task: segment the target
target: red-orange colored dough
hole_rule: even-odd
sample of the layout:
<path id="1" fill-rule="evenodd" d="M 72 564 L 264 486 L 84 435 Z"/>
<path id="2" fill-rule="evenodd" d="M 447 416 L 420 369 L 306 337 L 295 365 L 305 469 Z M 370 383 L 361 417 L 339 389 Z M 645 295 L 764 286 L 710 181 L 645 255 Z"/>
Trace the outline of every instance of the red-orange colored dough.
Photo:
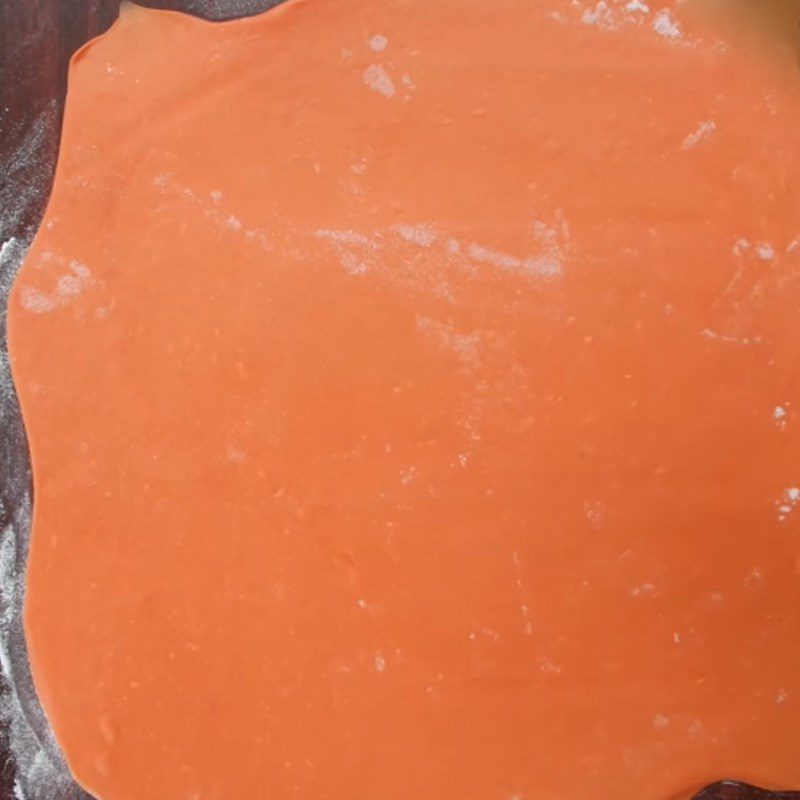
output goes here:
<path id="1" fill-rule="evenodd" d="M 720 32 L 662 3 L 507 0 L 311 0 L 291 2 L 256 18 L 219 24 L 127 7 L 118 25 L 75 59 L 57 182 L 45 222 L 16 282 L 10 310 L 13 364 L 31 443 L 36 496 L 25 622 L 37 688 L 76 778 L 101 800 L 666 800 L 725 777 L 800 789 L 800 322 L 799 75 L 788 54 L 763 52 L 742 33 Z"/>

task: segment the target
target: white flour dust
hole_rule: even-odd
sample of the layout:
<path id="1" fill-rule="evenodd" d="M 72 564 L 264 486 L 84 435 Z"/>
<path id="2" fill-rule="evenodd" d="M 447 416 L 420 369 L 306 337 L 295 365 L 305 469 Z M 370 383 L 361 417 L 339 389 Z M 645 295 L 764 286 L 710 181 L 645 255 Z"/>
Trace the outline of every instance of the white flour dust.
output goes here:
<path id="1" fill-rule="evenodd" d="M 597 0 L 590 2 L 579 0 L 564 0 L 560 10 L 550 12 L 546 15 L 562 24 L 575 23 L 594 27 L 607 32 L 611 32 L 632 26 L 649 29 L 654 36 L 662 38 L 672 43 L 695 44 L 687 41 L 681 26 L 670 8 L 662 8 L 654 13 L 650 5 L 642 0 Z"/>
<path id="2" fill-rule="evenodd" d="M 396 91 L 394 82 L 384 67 L 378 64 L 373 64 L 364 69 L 362 77 L 365 84 L 374 91 L 388 98 L 393 97 Z"/>
<path id="3" fill-rule="evenodd" d="M 5 340 L 6 302 L 13 279 L 27 250 L 27 243 L 11 237 L 0 246 L 0 295 L 2 299 L 0 321 L 0 424 L 0 455 L 5 466 L 0 493 L 0 514 L 4 520 L 0 534 L 0 667 L 4 684 L 0 699 L 0 717 L 7 728 L 9 745 L 17 771 L 14 788 L 15 800 L 77 800 L 88 796 L 73 783 L 33 689 L 22 625 L 22 609 L 24 597 L 24 569 L 27 555 L 31 515 L 30 477 L 26 442 L 10 372 Z"/>

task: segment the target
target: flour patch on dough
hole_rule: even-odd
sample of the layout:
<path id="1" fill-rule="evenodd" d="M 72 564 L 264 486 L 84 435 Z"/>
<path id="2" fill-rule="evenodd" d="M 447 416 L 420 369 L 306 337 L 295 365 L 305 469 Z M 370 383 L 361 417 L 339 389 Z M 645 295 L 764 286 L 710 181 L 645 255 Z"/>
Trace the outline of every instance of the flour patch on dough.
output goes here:
<path id="1" fill-rule="evenodd" d="M 394 83 L 392 79 L 384 67 L 379 64 L 371 64 L 362 72 L 362 78 L 365 84 L 374 91 L 388 98 L 393 97 L 396 91 Z"/>
<path id="2" fill-rule="evenodd" d="M 154 177 L 152 183 L 161 193 L 177 195 L 186 201 L 194 205 L 218 228 L 227 233 L 240 234 L 266 251 L 272 250 L 272 243 L 263 229 L 248 227 L 237 214 L 222 208 L 222 203 L 224 196 L 222 190 L 213 190 L 208 193 L 211 203 L 201 196 L 190 187 L 177 184 L 169 174 L 159 174 Z"/>
<path id="3" fill-rule="evenodd" d="M 743 582 L 744 586 L 749 587 L 755 584 L 759 584 L 763 581 L 764 575 L 762 570 L 758 565 L 751 567 L 751 569 L 745 577 Z"/>
<path id="4" fill-rule="evenodd" d="M 715 122 L 711 120 L 701 121 L 696 130 L 685 137 L 682 144 L 682 149 L 687 150 L 694 147 L 703 140 L 708 138 L 716 131 L 717 127 Z"/>
<path id="5" fill-rule="evenodd" d="M 502 269 L 518 271 L 523 269 L 524 264 L 523 260 L 513 255 L 496 250 L 492 248 L 477 244 L 472 243 L 467 246 L 466 250 L 469 256 L 476 261 L 492 265 Z"/>
<path id="6" fill-rule="evenodd" d="M 39 314 L 48 312 L 60 307 L 67 305 L 72 298 L 80 294 L 87 287 L 95 282 L 88 267 L 80 261 L 72 260 L 68 262 L 68 271 L 57 278 L 54 290 L 49 292 L 44 292 L 30 286 L 22 286 L 20 290 L 22 307 L 33 313 Z M 51 254 L 45 254 L 50 260 L 65 261 L 60 258 Z"/>
<path id="7" fill-rule="evenodd" d="M 392 231 L 408 242 L 427 248 L 436 243 L 438 236 L 433 226 L 424 224 L 420 225 L 399 224 L 392 227 Z"/>
<path id="8" fill-rule="evenodd" d="M 371 49 L 376 52 L 381 52 L 387 48 L 388 42 L 387 37 L 381 34 L 377 34 L 371 38 L 369 44 Z"/>
<path id="9" fill-rule="evenodd" d="M 362 275 L 368 272 L 373 265 L 374 253 L 377 249 L 377 244 L 371 239 L 357 231 L 351 230 L 318 229 L 314 232 L 314 236 L 328 241 L 339 259 L 341 265 L 346 272 L 351 275 Z"/>
<path id="10" fill-rule="evenodd" d="M 594 25 L 606 30 L 612 30 L 619 27 L 619 22 L 612 11 L 604 0 L 600 0 L 593 9 L 586 9 L 582 16 L 582 23 L 589 25 Z"/>
<path id="11" fill-rule="evenodd" d="M 449 322 L 445 323 L 426 317 L 418 316 L 416 323 L 417 329 L 433 340 L 440 349 L 453 353 L 463 367 L 474 369 L 479 368 L 481 361 L 481 335 L 476 330 L 468 334 L 461 333 Z"/>
<path id="12" fill-rule="evenodd" d="M 790 487 L 784 490 L 780 498 L 774 503 L 777 508 L 778 514 L 778 521 L 783 522 L 795 510 L 797 505 L 800 500 L 800 487 Z"/>
<path id="13" fill-rule="evenodd" d="M 592 26 L 604 31 L 615 31 L 630 25 L 642 26 L 644 19 L 643 15 L 648 14 L 650 10 L 648 6 L 638 0 L 599 0 L 588 5 L 575 0 L 569 3 L 569 10 L 564 13 L 579 13 L 578 21 L 585 25 Z M 556 12 L 552 12 L 548 15 L 560 22 L 565 21 L 564 14 Z"/>
<path id="14" fill-rule="evenodd" d="M 57 307 L 56 303 L 50 296 L 46 295 L 31 287 L 23 286 L 21 289 L 21 302 L 23 307 L 27 310 L 38 314 L 53 310 Z"/>
<path id="15" fill-rule="evenodd" d="M 465 248 L 467 255 L 473 260 L 480 263 L 490 265 L 506 271 L 515 272 L 530 277 L 549 279 L 557 277 L 563 274 L 563 265 L 558 251 L 554 249 L 548 237 L 545 241 L 545 250 L 542 254 L 523 258 L 480 244 L 472 243 L 467 244 Z"/>
<path id="16" fill-rule="evenodd" d="M 372 244 L 369 238 L 359 232 L 352 230 L 319 229 L 315 232 L 315 236 L 343 244 L 368 246 Z"/>
<path id="17" fill-rule="evenodd" d="M 322 228 L 312 232 L 313 237 L 327 240 L 337 254 L 343 267 L 349 274 L 363 274 L 377 266 L 376 256 L 388 243 L 383 237 L 392 234 L 406 243 L 425 251 L 431 251 L 433 259 L 459 267 L 474 270 L 476 265 L 487 265 L 531 279 L 548 281 L 563 275 L 569 246 L 569 227 L 560 211 L 555 226 L 535 220 L 530 229 L 534 252 L 527 256 L 520 256 L 494 248 L 484 243 L 443 237 L 432 223 L 400 223 L 383 230 L 374 231 L 367 235 L 359 231 Z"/>
<path id="18" fill-rule="evenodd" d="M 515 272 L 527 277 L 549 280 L 562 276 L 565 268 L 564 264 L 569 244 L 569 226 L 560 211 L 557 216 L 557 225 L 550 225 L 539 220 L 534 221 L 531 227 L 531 233 L 537 252 L 527 257 L 520 257 L 476 242 L 462 243 L 455 239 L 449 240 L 453 253 L 465 252 L 473 261 L 494 266 L 505 271 Z"/>
<path id="19" fill-rule="evenodd" d="M 575 21 L 608 32 L 613 32 L 629 26 L 644 27 L 646 20 L 650 20 L 651 8 L 645 0 L 598 0 L 592 3 L 586 3 L 579 0 L 569 0 L 564 6 L 563 12 L 549 11 L 548 16 L 562 23 L 568 15 Z M 663 8 L 654 15 L 649 27 L 657 35 L 672 42 L 680 42 L 683 38 L 683 32 L 671 9 Z"/>
<path id="20" fill-rule="evenodd" d="M 682 39 L 682 32 L 680 27 L 669 9 L 663 9 L 657 13 L 653 21 L 653 30 L 661 36 L 669 40 L 676 41 Z"/>
<path id="21" fill-rule="evenodd" d="M 544 277 L 556 277 L 564 273 L 565 262 L 570 245 L 570 232 L 569 225 L 563 213 L 559 210 L 556 215 L 556 225 L 551 225 L 539 220 L 533 221 L 532 232 L 534 239 L 541 250 L 539 261 L 540 274 Z"/>
<path id="22" fill-rule="evenodd" d="M 547 658 L 543 657 L 539 659 L 539 668 L 541 672 L 552 675 L 560 675 L 562 671 L 560 666 Z"/>
<path id="23" fill-rule="evenodd" d="M 750 249 L 752 245 L 751 245 L 750 241 L 744 238 L 740 238 L 733 246 L 732 250 L 733 254 L 737 256 L 741 256 L 745 252 Z"/>
<path id="24" fill-rule="evenodd" d="M 700 334 L 705 338 L 726 343 L 746 345 L 754 345 L 761 344 L 763 340 L 761 336 L 735 336 L 718 332 L 709 328 L 704 328 Z"/>
<path id="25" fill-rule="evenodd" d="M 776 254 L 773 246 L 769 243 L 764 242 L 759 244 L 756 251 L 759 258 L 765 261 L 770 261 L 774 259 Z"/>
<path id="26" fill-rule="evenodd" d="M 602 530 L 606 515 L 606 506 L 600 501 L 597 500 L 593 501 L 586 501 L 584 504 L 584 516 L 591 528 L 596 531 Z"/>

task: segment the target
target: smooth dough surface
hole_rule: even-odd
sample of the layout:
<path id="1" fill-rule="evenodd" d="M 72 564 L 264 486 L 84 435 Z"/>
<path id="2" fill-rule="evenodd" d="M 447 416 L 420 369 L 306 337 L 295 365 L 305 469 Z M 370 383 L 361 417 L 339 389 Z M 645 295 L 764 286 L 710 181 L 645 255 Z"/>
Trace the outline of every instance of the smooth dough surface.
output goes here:
<path id="1" fill-rule="evenodd" d="M 80 52 L 73 65 L 61 156 L 47 217 L 15 284 L 10 310 L 13 367 L 30 438 L 36 495 L 25 621 L 37 689 L 75 776 L 101 800 L 598 800 L 668 800 L 724 777 L 800 789 L 800 382 L 799 76 L 787 53 L 762 51 L 741 31 L 720 32 L 679 4 L 542 0 L 300 0 L 255 18 L 218 24 L 128 6 L 111 32 Z"/>

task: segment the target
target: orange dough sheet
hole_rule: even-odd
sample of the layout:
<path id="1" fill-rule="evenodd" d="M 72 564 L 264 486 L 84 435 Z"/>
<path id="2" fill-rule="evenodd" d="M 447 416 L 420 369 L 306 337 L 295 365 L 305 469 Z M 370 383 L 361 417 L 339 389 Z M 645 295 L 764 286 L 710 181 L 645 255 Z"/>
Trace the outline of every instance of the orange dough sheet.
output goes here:
<path id="1" fill-rule="evenodd" d="M 127 6 L 115 28 L 75 58 L 56 184 L 46 219 L 15 284 L 10 311 L 13 366 L 31 444 L 36 496 L 25 619 L 36 686 L 75 777 L 101 800 L 667 800 L 724 777 L 800 789 L 800 380 L 799 76 L 789 54 L 763 51 L 743 34 L 710 27 L 680 5 L 520 0 L 300 0 L 254 18 L 219 24 Z"/>

